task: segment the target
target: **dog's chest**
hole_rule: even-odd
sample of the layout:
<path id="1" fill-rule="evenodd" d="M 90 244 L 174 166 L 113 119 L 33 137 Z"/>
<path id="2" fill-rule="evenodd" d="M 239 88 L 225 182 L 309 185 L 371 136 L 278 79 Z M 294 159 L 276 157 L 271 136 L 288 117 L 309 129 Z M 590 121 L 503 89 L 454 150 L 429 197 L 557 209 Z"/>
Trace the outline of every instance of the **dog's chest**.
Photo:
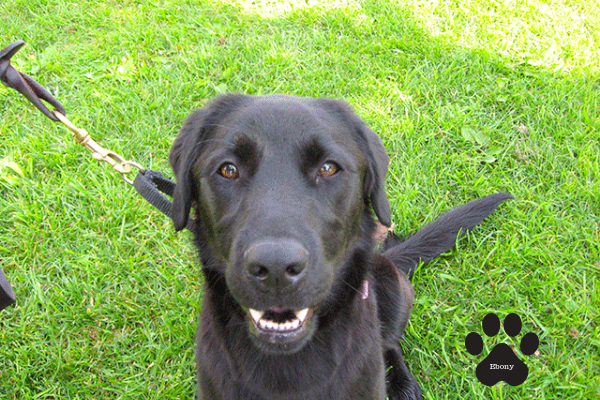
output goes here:
<path id="1" fill-rule="evenodd" d="M 207 399 L 210 393 L 219 393 L 222 399 L 243 400 L 385 400 L 385 372 L 375 298 L 371 293 L 369 284 L 365 282 L 349 308 L 343 311 L 333 324 L 323 331 L 319 331 L 307 346 L 296 354 L 281 356 L 268 356 L 255 351 L 244 330 L 226 329 L 217 331 L 226 334 L 220 338 L 214 325 L 215 321 L 209 318 L 202 318 L 197 352 L 198 360 L 198 378 L 200 399 Z"/>

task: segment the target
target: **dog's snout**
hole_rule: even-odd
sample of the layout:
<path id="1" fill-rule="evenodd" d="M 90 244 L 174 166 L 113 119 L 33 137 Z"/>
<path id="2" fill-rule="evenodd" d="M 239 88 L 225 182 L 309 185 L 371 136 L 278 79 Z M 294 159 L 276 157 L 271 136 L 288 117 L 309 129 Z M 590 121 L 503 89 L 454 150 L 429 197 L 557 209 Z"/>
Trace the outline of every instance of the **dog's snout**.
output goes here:
<path id="1" fill-rule="evenodd" d="M 309 261 L 309 252 L 305 247 L 296 241 L 288 240 L 270 240 L 254 244 L 245 251 L 244 256 L 244 266 L 252 280 L 258 285 L 268 289 L 274 289 L 279 290 L 298 283 L 302 278 Z"/>

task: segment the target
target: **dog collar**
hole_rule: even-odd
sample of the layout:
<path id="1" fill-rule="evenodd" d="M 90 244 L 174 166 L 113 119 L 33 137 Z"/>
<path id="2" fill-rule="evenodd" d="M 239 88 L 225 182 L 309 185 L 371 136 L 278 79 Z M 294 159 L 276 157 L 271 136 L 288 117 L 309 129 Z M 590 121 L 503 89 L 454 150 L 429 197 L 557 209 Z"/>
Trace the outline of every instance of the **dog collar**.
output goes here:
<path id="1" fill-rule="evenodd" d="M 362 285 L 361 291 L 362 299 L 365 300 L 368 298 L 369 294 L 369 284 L 368 280 L 365 280 Z"/>

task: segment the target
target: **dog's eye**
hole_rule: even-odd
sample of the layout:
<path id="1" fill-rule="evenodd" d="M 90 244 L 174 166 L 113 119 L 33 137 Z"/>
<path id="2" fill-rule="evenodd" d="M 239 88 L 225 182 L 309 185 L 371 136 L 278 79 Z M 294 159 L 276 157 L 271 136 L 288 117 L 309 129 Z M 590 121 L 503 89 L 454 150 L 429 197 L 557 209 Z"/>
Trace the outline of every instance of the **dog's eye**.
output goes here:
<path id="1" fill-rule="evenodd" d="M 333 175 L 337 173 L 341 168 L 336 163 L 332 162 L 326 162 L 319 168 L 318 173 L 320 176 L 324 177 L 328 177 Z"/>
<path id="2" fill-rule="evenodd" d="M 239 172 L 237 168 L 234 164 L 230 163 L 225 163 L 219 167 L 218 173 L 225 178 L 233 180 L 239 177 Z"/>

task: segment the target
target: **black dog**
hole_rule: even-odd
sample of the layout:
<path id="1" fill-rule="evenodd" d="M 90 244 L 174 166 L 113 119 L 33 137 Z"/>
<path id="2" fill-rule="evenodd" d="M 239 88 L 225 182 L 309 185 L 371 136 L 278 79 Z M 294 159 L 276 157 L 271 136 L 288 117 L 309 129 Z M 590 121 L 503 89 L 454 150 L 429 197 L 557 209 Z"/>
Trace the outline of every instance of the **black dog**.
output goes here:
<path id="1" fill-rule="evenodd" d="M 502 192 L 469 203 L 448 213 L 402 243 L 387 239 L 383 253 L 374 250 L 373 236 L 376 225 L 370 208 L 384 226 L 391 226 L 390 210 L 383 183 L 389 161 L 381 142 L 343 101 L 300 98 L 279 95 L 260 97 L 228 95 L 191 114 L 171 150 L 170 161 L 177 177 L 172 216 L 178 231 L 186 225 L 191 207 L 195 208 L 197 217 L 194 232 L 206 282 L 197 347 L 198 396 L 205 400 L 336 400 L 420 399 L 420 388 L 404 363 L 399 342 L 412 309 L 413 291 L 407 276 L 421 262 L 425 263 L 453 246 L 458 235 L 474 227 L 511 195 Z"/>

